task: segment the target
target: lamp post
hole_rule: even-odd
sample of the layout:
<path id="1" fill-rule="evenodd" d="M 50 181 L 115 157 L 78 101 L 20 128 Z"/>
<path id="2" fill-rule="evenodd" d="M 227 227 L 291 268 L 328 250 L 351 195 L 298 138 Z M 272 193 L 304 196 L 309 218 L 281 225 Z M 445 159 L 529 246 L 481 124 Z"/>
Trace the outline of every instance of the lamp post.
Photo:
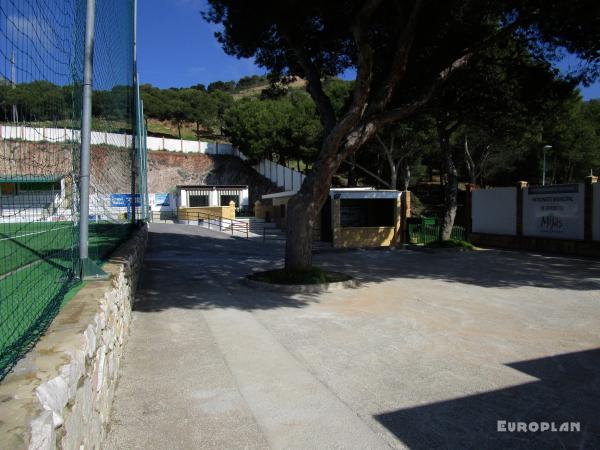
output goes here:
<path id="1" fill-rule="evenodd" d="M 547 150 L 551 149 L 553 147 L 550 145 L 544 145 L 543 148 L 543 169 L 542 186 L 545 186 L 546 182 L 546 156 Z"/>

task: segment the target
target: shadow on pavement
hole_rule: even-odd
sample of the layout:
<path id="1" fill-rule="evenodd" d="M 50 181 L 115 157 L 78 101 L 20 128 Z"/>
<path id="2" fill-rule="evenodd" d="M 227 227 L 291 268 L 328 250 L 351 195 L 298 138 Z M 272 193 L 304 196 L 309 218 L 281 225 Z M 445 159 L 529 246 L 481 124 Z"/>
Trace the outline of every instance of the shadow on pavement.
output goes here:
<path id="1" fill-rule="evenodd" d="M 250 289 L 241 283 L 241 278 L 254 271 L 283 266 L 284 247 L 266 242 L 235 237 L 193 226 L 153 224 L 139 293 L 143 300 L 136 302 L 135 309 L 141 311 L 155 311 L 170 308 L 206 309 L 213 308 L 267 309 L 281 307 L 300 307 L 319 299 L 319 294 L 294 295 Z M 452 252 L 429 253 L 401 250 L 391 251 L 357 250 L 346 252 L 331 252 L 315 255 L 315 264 L 352 275 L 363 283 L 375 283 L 406 278 L 462 283 L 484 287 L 511 288 L 530 286 L 570 290 L 600 290 L 600 266 L 594 260 L 540 255 L 522 252 L 492 250 L 460 253 Z"/>
<path id="2" fill-rule="evenodd" d="M 378 414 L 374 418 L 410 448 L 422 449 L 439 448 L 600 448 L 600 350 L 590 350 L 545 358 L 511 363 L 506 366 L 535 377 L 531 382 L 494 391 Z M 231 237 L 179 225 L 153 226 L 135 310 L 149 313 L 173 308 L 190 309 L 234 308 L 244 310 L 257 310 L 283 308 L 302 308 L 313 302 L 319 302 L 323 295 L 294 295 L 251 289 L 240 283 L 240 278 L 253 271 L 282 266 L 284 248 L 276 245 Z M 367 283 L 377 283 L 389 280 L 415 279 L 467 284 L 488 288 L 512 288 L 534 286 L 564 290 L 565 298 L 571 290 L 599 290 L 600 270 L 595 260 L 535 255 L 531 253 L 492 250 L 467 253 L 426 253 L 400 250 L 395 251 L 361 251 L 324 253 L 315 256 L 315 264 L 350 274 Z M 559 427 L 562 422 L 580 422 L 581 432 L 559 432 L 497 432 L 498 420 L 513 422 L 555 422 Z"/>
<path id="3" fill-rule="evenodd" d="M 503 389 L 421 406 L 388 412 L 374 417 L 411 449 L 461 448 L 478 449 L 506 448 L 549 449 L 583 449 L 600 448 L 600 350 L 596 349 L 507 364 L 508 366 L 537 378 L 537 381 Z M 517 422 L 554 422 L 557 429 L 565 422 L 579 422 L 580 432 L 539 431 L 535 432 L 498 432 L 498 421 Z"/>
<path id="4" fill-rule="evenodd" d="M 600 264 L 594 259 L 543 255 L 518 251 L 490 250 L 467 252 L 440 252 L 428 253 L 406 250 L 387 251 L 367 250 L 359 250 L 336 258 L 335 263 L 338 270 L 348 273 L 366 282 L 377 282 L 395 278 L 432 279 L 467 284 L 482 287 L 505 288 L 515 288 L 525 286 L 573 290 L 600 290 Z M 332 257 L 324 254 L 322 260 L 326 261 Z"/>
<path id="5" fill-rule="evenodd" d="M 294 295 L 252 290 L 241 283 L 243 276 L 256 270 L 265 270 L 283 263 L 283 247 L 259 241 L 233 237 L 208 230 L 191 226 L 180 225 L 160 226 L 153 225 L 145 260 L 141 283 L 134 309 L 138 311 L 147 312 L 159 311 L 170 308 L 196 309 L 235 308 L 247 310 L 283 307 L 301 307 L 311 301 L 310 297 L 305 295 L 298 299 Z"/>

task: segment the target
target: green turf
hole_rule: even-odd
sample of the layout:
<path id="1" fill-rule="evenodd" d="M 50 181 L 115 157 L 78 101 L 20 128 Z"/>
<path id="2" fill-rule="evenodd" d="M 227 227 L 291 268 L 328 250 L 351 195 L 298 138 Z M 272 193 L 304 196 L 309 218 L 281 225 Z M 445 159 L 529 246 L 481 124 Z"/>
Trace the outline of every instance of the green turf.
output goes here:
<path id="1" fill-rule="evenodd" d="M 26 223 L 0 224 L 0 262 L 0 380 L 4 377 L 14 362 L 19 359 L 44 331 L 65 303 L 74 295 L 72 290 L 80 287 L 75 272 L 78 255 L 78 237 L 76 228 L 72 222 L 39 222 Z M 89 250 L 89 257 L 100 264 L 127 237 L 131 229 L 131 224 L 90 223 Z"/>
<path id="2" fill-rule="evenodd" d="M 63 259 L 70 261 L 74 259 L 73 251 L 75 250 L 74 245 L 76 239 L 75 228 L 71 222 L 39 222 L 35 223 L 22 223 L 0 224 L 0 268 L 0 275 L 10 272 L 34 261 L 46 258 Z"/>
<path id="3" fill-rule="evenodd" d="M 0 224 L 0 276 L 42 259 L 49 259 L 61 261 L 66 263 L 75 261 L 77 257 L 78 245 L 78 238 L 77 229 L 72 222 L 36 222 L 32 223 L 20 223 Z M 132 225 L 125 223 L 91 223 L 89 231 L 89 257 L 97 262 L 101 262 L 116 245 L 127 237 Z"/>

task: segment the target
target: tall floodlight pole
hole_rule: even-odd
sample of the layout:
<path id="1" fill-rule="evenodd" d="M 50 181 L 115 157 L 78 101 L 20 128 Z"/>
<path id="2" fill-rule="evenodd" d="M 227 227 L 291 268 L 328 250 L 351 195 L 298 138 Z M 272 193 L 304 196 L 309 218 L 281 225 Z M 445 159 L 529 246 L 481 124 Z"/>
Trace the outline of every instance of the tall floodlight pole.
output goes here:
<path id="1" fill-rule="evenodd" d="M 83 94 L 80 163 L 80 227 L 79 241 L 80 275 L 83 280 L 105 279 L 109 276 L 89 258 L 88 248 L 89 234 L 89 195 L 90 173 L 90 146 L 91 142 L 92 102 L 93 60 L 95 9 L 95 0 L 87 0 L 85 35 L 84 68 Z"/>
<path id="2" fill-rule="evenodd" d="M 545 186 L 546 182 L 546 156 L 547 150 L 551 149 L 553 147 L 550 145 L 547 145 L 543 146 L 543 167 L 542 182 L 542 186 Z"/>

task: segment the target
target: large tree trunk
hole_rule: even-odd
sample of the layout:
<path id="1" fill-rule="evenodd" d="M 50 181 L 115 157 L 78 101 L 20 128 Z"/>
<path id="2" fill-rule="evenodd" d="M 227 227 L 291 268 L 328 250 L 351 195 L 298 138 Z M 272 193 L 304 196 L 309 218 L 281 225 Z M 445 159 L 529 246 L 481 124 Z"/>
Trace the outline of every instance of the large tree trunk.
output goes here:
<path id="1" fill-rule="evenodd" d="M 285 259 L 285 270 L 309 270 L 312 265 L 312 231 L 329 193 L 332 179 L 342 162 L 375 134 L 376 128 L 373 124 L 357 124 L 357 126 L 342 134 L 335 129 L 325 138 L 317 161 L 313 164 L 298 193 L 289 200 L 287 210 L 287 233 Z"/>
<path id="2" fill-rule="evenodd" d="M 306 89 L 314 100 L 326 135 L 317 160 L 298 192 L 288 203 L 287 232 L 285 263 L 286 270 L 305 270 L 310 268 L 312 263 L 312 230 L 315 222 L 328 195 L 332 178 L 342 162 L 375 134 L 376 130 L 386 124 L 404 119 L 418 109 L 420 104 L 427 102 L 433 93 L 433 88 L 420 101 L 392 113 L 386 109 L 395 93 L 395 89 L 405 74 L 409 55 L 416 32 L 417 22 L 422 4 L 422 0 L 417 0 L 409 15 L 403 30 L 399 34 L 397 44 L 391 62 L 391 70 L 382 83 L 378 83 L 377 90 L 372 90 L 374 51 L 367 39 L 370 19 L 380 2 L 365 2 L 358 12 L 356 23 L 353 33 L 357 47 L 357 74 L 354 86 L 353 100 L 346 113 L 338 120 L 331 101 L 323 89 L 321 79 L 323 74 L 305 50 L 305 42 L 295 42 L 292 36 L 293 50 L 307 81 Z"/>
<path id="3" fill-rule="evenodd" d="M 389 164 L 390 168 L 390 185 L 391 189 L 397 189 L 398 175 L 396 165 L 392 162 L 393 163 Z"/>
<path id="4" fill-rule="evenodd" d="M 409 189 L 411 177 L 410 164 L 406 158 L 401 164 L 402 172 L 403 187 L 404 191 L 408 191 Z"/>
<path id="5" fill-rule="evenodd" d="M 309 270 L 312 265 L 312 232 L 321 210 L 329 194 L 331 180 L 340 165 L 340 161 L 336 152 L 332 152 L 328 157 L 315 163 L 315 167 L 309 172 L 298 193 L 289 200 L 287 207 L 287 233 L 285 259 L 285 270 Z"/>
<path id="6" fill-rule="evenodd" d="M 464 140 L 465 160 L 471 184 L 476 185 L 477 183 L 477 173 L 475 161 L 473 159 L 469 149 L 467 136 L 465 134 Z"/>
<path id="7" fill-rule="evenodd" d="M 316 215 L 314 204 L 315 202 L 305 196 L 295 196 L 290 199 L 287 208 L 287 234 L 285 258 L 285 270 L 308 270 L 312 265 L 312 230 L 314 226 Z"/>
<path id="8" fill-rule="evenodd" d="M 444 241 L 451 239 L 451 234 L 455 219 L 457 210 L 458 182 L 458 175 L 456 166 L 454 162 L 452 147 L 451 148 L 449 132 L 447 133 L 442 124 L 438 128 L 438 135 L 440 147 L 442 154 L 442 165 L 446 180 L 444 188 L 444 214 L 442 218 L 442 223 L 440 229 L 440 239 Z"/>
<path id="9" fill-rule="evenodd" d="M 350 160 L 347 177 L 348 177 L 347 182 L 347 187 L 356 187 L 358 184 L 358 176 L 356 171 L 355 158 L 354 156 L 353 156 L 349 158 Z"/>

